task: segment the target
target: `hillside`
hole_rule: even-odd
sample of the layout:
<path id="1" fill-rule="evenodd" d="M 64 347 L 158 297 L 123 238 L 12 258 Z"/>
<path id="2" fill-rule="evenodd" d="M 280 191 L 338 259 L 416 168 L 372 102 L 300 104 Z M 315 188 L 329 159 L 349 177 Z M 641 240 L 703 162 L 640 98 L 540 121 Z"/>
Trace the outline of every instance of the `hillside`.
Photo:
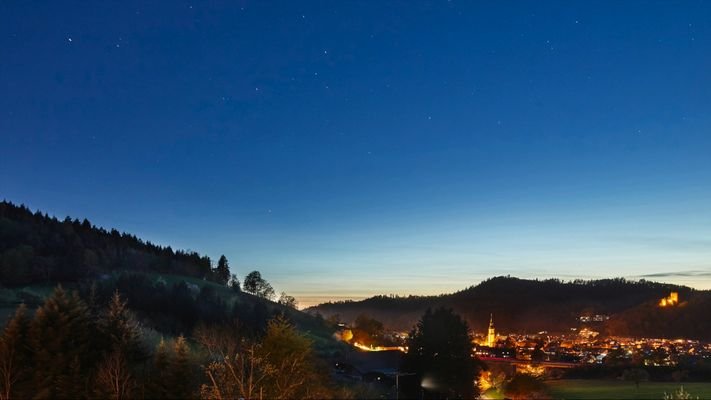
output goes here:
<path id="1" fill-rule="evenodd" d="M 188 252 L 160 246 L 142 240 L 131 234 L 121 233 L 115 229 L 107 230 L 93 225 L 90 221 L 67 217 L 61 220 L 38 211 L 34 213 L 24 206 L 18 206 L 4 200 L 0 205 L 0 283 L 4 286 L 13 287 L 32 284 L 58 282 L 75 282 L 85 279 L 90 279 L 116 271 L 160 272 L 214 280 L 210 258 L 194 252 Z"/>
<path id="2" fill-rule="evenodd" d="M 564 282 L 559 280 L 529 280 L 510 277 L 495 277 L 456 293 L 437 296 L 388 297 L 379 296 L 355 302 L 351 301 L 323 304 L 313 307 L 308 311 L 328 317 L 338 314 L 342 320 L 350 322 L 363 313 L 382 321 L 392 329 L 409 330 L 428 307 L 446 306 L 452 308 L 465 319 L 473 330 L 483 332 L 493 312 L 498 332 L 535 332 L 544 330 L 563 332 L 580 325 L 578 318 L 582 315 L 592 315 L 599 314 L 611 316 L 611 320 L 603 326 L 599 323 L 596 328 L 613 334 L 624 333 L 644 335 L 644 330 L 636 324 L 619 322 L 628 320 L 626 313 L 636 312 L 638 318 L 654 322 L 655 334 L 671 336 L 683 332 L 690 337 L 706 338 L 710 332 L 701 328 L 706 325 L 702 321 L 709 312 L 708 292 L 696 291 L 687 287 L 644 281 L 631 281 L 620 279 Z M 679 292 L 680 298 L 688 300 L 688 313 L 681 308 L 675 310 L 659 309 L 656 305 L 659 300 L 673 290 Z M 683 325 L 669 324 L 673 319 Z"/>
<path id="3" fill-rule="evenodd" d="M 275 315 L 284 314 L 303 332 L 312 338 L 320 349 L 326 349 L 334 345 L 331 336 L 332 328 L 310 315 L 219 283 L 210 258 L 194 252 L 188 252 L 160 246 L 142 240 L 134 235 L 97 227 L 85 219 L 81 221 L 67 217 L 63 220 L 4 201 L 0 203 L 0 321 L 5 321 L 22 302 L 33 309 L 41 305 L 57 285 L 79 292 L 82 298 L 102 304 L 108 301 L 114 291 L 118 290 L 146 329 L 169 335 L 190 334 L 199 324 L 219 324 L 235 320 L 247 331 L 257 333 L 265 328 L 267 320 Z"/>

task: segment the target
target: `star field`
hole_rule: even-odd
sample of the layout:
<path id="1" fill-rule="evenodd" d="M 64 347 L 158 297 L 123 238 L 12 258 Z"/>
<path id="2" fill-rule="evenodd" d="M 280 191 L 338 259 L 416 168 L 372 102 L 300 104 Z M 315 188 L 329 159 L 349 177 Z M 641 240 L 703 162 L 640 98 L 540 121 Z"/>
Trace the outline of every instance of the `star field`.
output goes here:
<path id="1" fill-rule="evenodd" d="M 711 134 L 711 78 L 711 4 L 700 0 L 677 4 L 641 1 L 493 3 L 455 1 L 409 2 L 284 2 L 279 4 L 244 1 L 215 3 L 127 1 L 117 4 L 3 2 L 0 6 L 0 196 L 62 216 L 86 217 L 96 224 L 128 231 L 155 242 L 196 250 L 215 258 L 224 253 L 240 276 L 256 268 L 279 289 L 295 295 L 303 305 L 329 298 L 356 298 L 381 293 L 436 293 L 457 290 L 493 275 L 576 278 L 664 276 L 663 280 L 711 288 Z"/>

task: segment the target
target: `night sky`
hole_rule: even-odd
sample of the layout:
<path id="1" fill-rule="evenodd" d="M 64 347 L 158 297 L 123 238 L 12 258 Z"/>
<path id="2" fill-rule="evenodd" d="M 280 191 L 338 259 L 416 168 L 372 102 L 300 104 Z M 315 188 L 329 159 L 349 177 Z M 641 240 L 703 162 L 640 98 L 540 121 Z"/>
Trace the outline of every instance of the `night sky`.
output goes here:
<path id="1" fill-rule="evenodd" d="M 711 1 L 478 2 L 462 1 L 343 2 L 253 1 L 208 2 L 160 1 L 89 2 L 8 0 L 0 2 L 0 197 L 62 217 L 69 215 L 126 231 L 157 243 L 198 251 L 216 259 L 224 252 L 238 276 L 257 268 L 277 289 L 295 295 L 303 306 L 324 300 L 393 293 L 429 294 L 456 291 L 493 275 L 566 279 L 626 276 L 711 288 Z"/>

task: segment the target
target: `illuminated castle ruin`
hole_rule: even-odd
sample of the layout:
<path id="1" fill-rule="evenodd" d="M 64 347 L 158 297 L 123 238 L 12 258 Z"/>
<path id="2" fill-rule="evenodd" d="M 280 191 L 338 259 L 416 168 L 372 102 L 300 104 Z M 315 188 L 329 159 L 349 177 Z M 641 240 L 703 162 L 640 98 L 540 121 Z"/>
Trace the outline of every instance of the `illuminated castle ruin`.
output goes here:
<path id="1" fill-rule="evenodd" d="M 678 305 L 679 301 L 678 296 L 678 292 L 671 292 L 669 296 L 661 299 L 659 303 L 660 308 L 661 307 L 674 306 Z"/>

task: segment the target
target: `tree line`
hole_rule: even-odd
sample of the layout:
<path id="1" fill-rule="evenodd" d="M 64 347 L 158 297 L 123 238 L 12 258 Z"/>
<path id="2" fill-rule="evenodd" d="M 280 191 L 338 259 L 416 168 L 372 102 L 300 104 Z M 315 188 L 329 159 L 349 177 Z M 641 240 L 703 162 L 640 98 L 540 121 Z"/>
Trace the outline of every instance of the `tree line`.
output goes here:
<path id="1" fill-rule="evenodd" d="M 182 398 L 221 399 L 240 398 L 330 398 L 348 396 L 348 392 L 333 385 L 313 350 L 312 342 L 300 333 L 286 315 L 265 316 L 264 329 L 260 332 L 246 331 L 243 324 L 236 318 L 220 321 L 198 320 L 190 334 L 161 337 L 153 344 L 154 335 L 138 319 L 119 290 L 114 290 L 107 302 L 97 301 L 101 296 L 94 289 L 84 297 L 77 291 L 69 292 L 60 286 L 33 313 L 24 305 L 20 305 L 0 336 L 0 399 L 27 398 L 112 399 L 147 398 L 159 399 Z"/>
<path id="2" fill-rule="evenodd" d="M 631 309 L 645 303 L 655 304 L 660 298 L 668 295 L 670 291 L 677 291 L 682 298 L 698 297 L 704 293 L 685 287 L 646 281 L 632 281 L 620 278 L 615 279 L 563 281 L 558 279 L 532 280 L 503 276 L 488 279 L 477 285 L 452 294 L 433 296 L 412 296 L 406 297 L 378 296 L 360 301 L 326 303 L 315 307 L 310 311 L 322 313 L 326 317 L 337 314 L 347 320 L 353 320 L 362 312 L 389 323 L 390 328 L 405 329 L 414 324 L 426 309 L 443 306 L 452 308 L 464 318 L 474 330 L 484 331 L 487 327 L 490 313 L 494 314 L 497 327 L 506 331 L 537 331 L 541 330 L 562 331 L 578 324 L 578 316 L 600 314 L 611 315 Z M 693 320 L 700 326 L 704 325 L 700 314 L 686 314 L 691 328 Z M 705 337 L 706 331 L 692 328 L 688 330 L 696 337 Z M 471 308 L 471 304 L 477 304 L 476 310 Z"/>
<path id="3" fill-rule="evenodd" d="M 86 219 L 82 221 L 68 217 L 62 220 L 38 211 L 34 213 L 24 206 L 18 206 L 3 200 L 0 204 L 0 282 L 9 287 L 49 282 L 75 282 L 119 270 L 167 273 L 200 278 L 226 284 L 231 275 L 219 265 L 214 269 L 210 258 L 191 251 L 174 250 L 169 246 L 161 246 L 142 240 L 131 234 L 119 232 L 115 229 L 108 230 L 95 226 Z"/>

